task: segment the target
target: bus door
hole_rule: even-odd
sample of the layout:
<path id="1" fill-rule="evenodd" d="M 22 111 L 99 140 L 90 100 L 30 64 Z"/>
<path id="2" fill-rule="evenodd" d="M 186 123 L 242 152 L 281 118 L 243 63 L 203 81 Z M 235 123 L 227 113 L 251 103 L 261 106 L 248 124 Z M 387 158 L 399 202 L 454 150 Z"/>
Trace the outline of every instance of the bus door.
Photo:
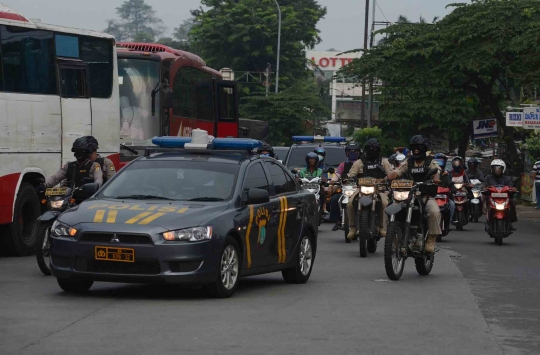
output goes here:
<path id="1" fill-rule="evenodd" d="M 63 61 L 58 64 L 58 71 L 61 100 L 62 124 L 62 165 L 70 161 L 74 160 L 71 150 L 73 142 L 79 137 L 91 135 L 92 129 L 92 121 L 90 91 L 88 83 L 88 70 L 87 65 L 82 62 L 76 61 Z"/>
<path id="2" fill-rule="evenodd" d="M 214 80 L 214 95 L 215 121 L 214 120 L 216 137 L 239 137 L 238 106 L 238 100 L 237 85 L 235 81 L 222 81 Z"/>
<path id="3" fill-rule="evenodd" d="M 220 137 L 217 133 L 215 122 L 216 121 L 215 114 L 215 107 L 214 80 L 208 80 L 196 84 L 195 93 L 195 100 L 196 118 L 198 122 L 196 124 L 197 128 L 206 130 L 211 136 Z"/>

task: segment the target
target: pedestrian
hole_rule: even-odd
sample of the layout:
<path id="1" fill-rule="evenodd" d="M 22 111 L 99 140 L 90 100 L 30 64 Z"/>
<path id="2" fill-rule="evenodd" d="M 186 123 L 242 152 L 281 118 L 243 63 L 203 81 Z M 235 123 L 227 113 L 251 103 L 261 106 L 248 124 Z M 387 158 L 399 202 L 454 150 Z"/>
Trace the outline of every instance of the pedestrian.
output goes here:
<path id="1" fill-rule="evenodd" d="M 535 162 L 534 166 L 533 164 L 532 174 L 535 180 L 536 198 L 536 205 L 535 209 L 540 210 L 540 157 L 539 160 Z"/>

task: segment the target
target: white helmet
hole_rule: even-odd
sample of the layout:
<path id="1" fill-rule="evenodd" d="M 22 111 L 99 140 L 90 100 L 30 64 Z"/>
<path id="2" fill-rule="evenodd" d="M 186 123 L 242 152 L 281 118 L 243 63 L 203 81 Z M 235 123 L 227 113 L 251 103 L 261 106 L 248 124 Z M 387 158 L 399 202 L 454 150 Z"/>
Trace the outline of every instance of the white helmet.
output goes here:
<path id="1" fill-rule="evenodd" d="M 406 160 L 406 156 L 405 155 L 400 153 L 401 154 L 397 154 L 396 159 L 395 157 L 396 165 L 399 166 Z"/>
<path id="2" fill-rule="evenodd" d="M 491 168 L 493 168 L 495 166 L 502 166 L 503 168 L 503 173 L 504 173 L 506 169 L 506 165 L 504 161 L 500 159 L 496 159 L 491 162 Z"/>

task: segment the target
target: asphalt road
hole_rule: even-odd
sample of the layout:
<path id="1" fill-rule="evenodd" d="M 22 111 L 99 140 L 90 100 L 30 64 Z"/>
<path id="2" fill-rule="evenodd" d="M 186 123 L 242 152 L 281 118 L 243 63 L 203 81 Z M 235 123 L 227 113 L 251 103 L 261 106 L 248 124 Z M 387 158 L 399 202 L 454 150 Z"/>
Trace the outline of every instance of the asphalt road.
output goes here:
<path id="1" fill-rule="evenodd" d="M 341 233 L 330 231 L 331 224 L 321 226 L 318 253 L 311 279 L 306 285 L 286 285 L 279 274 L 245 278 L 233 298 L 223 300 L 207 298 L 202 291 L 194 289 L 171 289 L 152 286 L 96 283 L 86 295 L 71 295 L 61 292 L 54 278 L 42 276 L 33 258 L 0 258 L 0 354 L 129 354 L 216 353 L 251 354 L 255 353 L 354 354 L 364 353 L 385 354 L 491 354 L 538 353 L 540 334 L 538 296 L 540 292 L 539 248 L 537 243 L 539 224 L 520 222 L 518 231 L 502 247 L 496 246 L 482 230 L 481 224 L 467 226 L 465 232 L 452 232 L 437 253 L 433 273 L 425 278 L 417 274 L 412 260 L 408 259 L 402 280 L 389 283 L 384 270 L 381 243 L 377 252 L 366 259 L 358 258 L 358 244 L 345 244 Z"/>

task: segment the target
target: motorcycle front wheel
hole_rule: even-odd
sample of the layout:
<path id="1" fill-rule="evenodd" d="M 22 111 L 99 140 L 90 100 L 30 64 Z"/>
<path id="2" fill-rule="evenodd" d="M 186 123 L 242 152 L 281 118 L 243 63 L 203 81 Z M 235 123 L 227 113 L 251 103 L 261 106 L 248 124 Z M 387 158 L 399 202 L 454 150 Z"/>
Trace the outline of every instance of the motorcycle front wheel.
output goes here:
<path id="1" fill-rule="evenodd" d="M 481 215 L 480 210 L 481 209 L 480 205 L 475 205 L 473 208 L 473 221 L 474 223 L 478 223 L 479 217 Z"/>
<path id="2" fill-rule="evenodd" d="M 388 278 L 395 281 L 399 280 L 403 272 L 405 261 L 405 259 L 401 253 L 401 249 L 403 241 L 403 234 L 399 222 L 395 221 L 390 223 L 385 240 L 384 255 L 384 260 L 385 268 Z"/>
<path id="3" fill-rule="evenodd" d="M 417 271 L 419 275 L 425 276 L 429 275 L 433 267 L 434 261 L 434 255 L 433 253 L 430 255 L 418 258 L 415 258 L 415 266 Z"/>
<path id="4" fill-rule="evenodd" d="M 370 236 L 369 221 L 369 211 L 367 208 L 360 211 L 359 226 L 359 243 L 360 257 L 367 257 L 367 251 L 368 253 L 367 246 L 368 240 Z"/>
<path id="5" fill-rule="evenodd" d="M 457 211 L 457 230 L 459 231 L 463 231 L 464 219 L 464 212 L 462 211 Z"/>
<path id="6" fill-rule="evenodd" d="M 53 223 L 51 222 L 41 223 L 38 232 L 36 246 L 36 259 L 39 267 L 42 273 L 47 276 L 51 275 L 50 264 L 50 231 Z"/>
<path id="7" fill-rule="evenodd" d="M 500 219 L 496 221 L 496 228 L 495 241 L 497 245 L 501 246 L 503 245 L 503 241 L 505 229 L 504 220 Z"/>
<path id="8" fill-rule="evenodd" d="M 344 222 L 342 227 L 344 232 L 345 242 L 347 243 L 351 243 L 351 240 L 347 238 L 349 231 L 349 224 L 348 215 L 346 209 L 344 209 L 342 213 L 343 213 L 345 214 L 344 218 Z"/>

